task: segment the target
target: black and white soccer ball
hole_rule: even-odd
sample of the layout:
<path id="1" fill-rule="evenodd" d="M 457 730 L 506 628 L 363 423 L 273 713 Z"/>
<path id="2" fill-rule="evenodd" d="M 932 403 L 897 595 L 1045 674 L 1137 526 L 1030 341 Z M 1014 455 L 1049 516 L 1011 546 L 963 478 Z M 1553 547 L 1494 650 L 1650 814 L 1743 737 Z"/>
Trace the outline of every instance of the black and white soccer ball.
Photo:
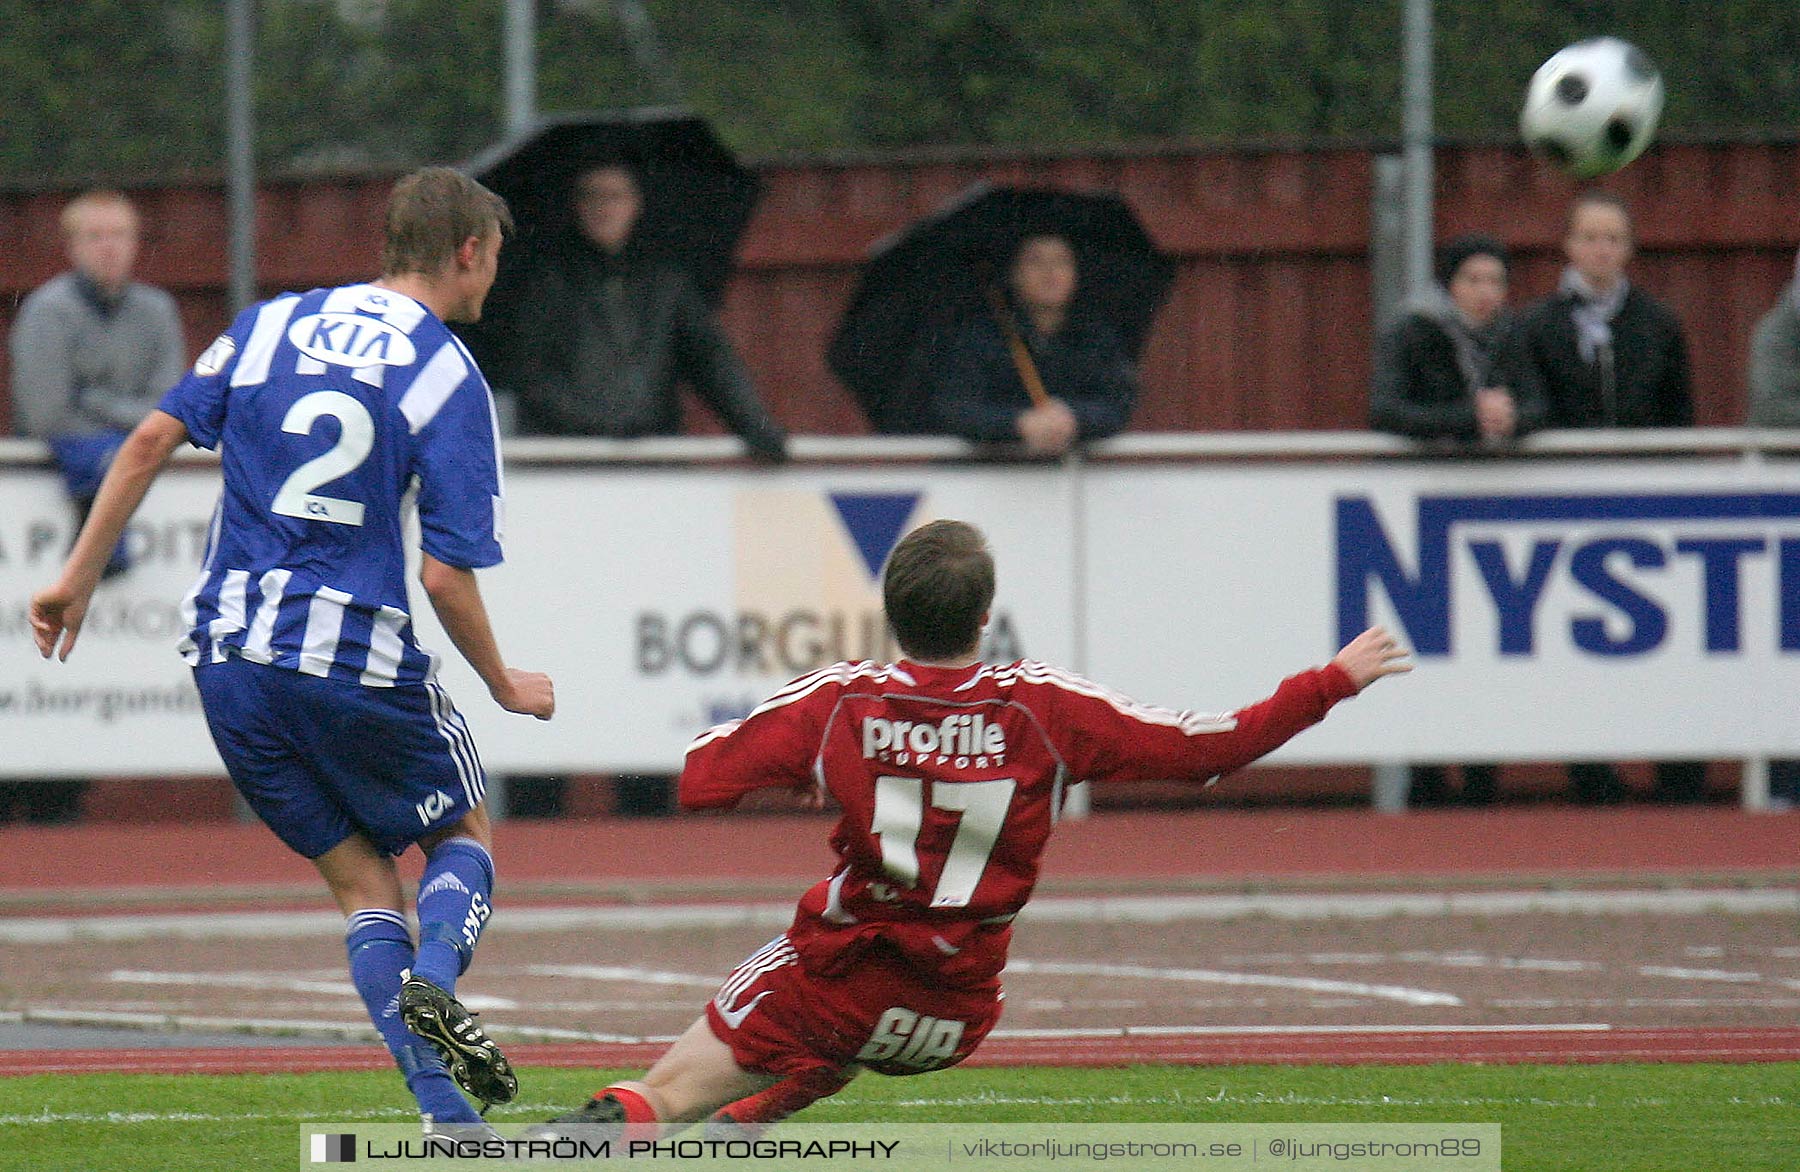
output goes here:
<path id="1" fill-rule="evenodd" d="M 1590 178 L 1618 170 L 1641 154 L 1653 137 L 1665 98 L 1660 71 L 1642 50 L 1618 38 L 1600 37 L 1571 44 L 1544 61 L 1530 81 L 1520 119 L 1521 134 L 1531 150 L 1575 177 Z"/>

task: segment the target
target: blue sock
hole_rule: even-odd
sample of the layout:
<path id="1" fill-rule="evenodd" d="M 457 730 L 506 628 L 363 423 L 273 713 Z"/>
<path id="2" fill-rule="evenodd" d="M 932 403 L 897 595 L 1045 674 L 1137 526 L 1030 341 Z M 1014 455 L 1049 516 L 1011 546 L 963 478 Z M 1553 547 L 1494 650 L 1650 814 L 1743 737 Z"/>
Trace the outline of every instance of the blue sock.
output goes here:
<path id="1" fill-rule="evenodd" d="M 413 963 L 413 948 L 403 915 L 389 909 L 366 909 L 351 913 L 346 924 L 346 943 L 350 974 L 372 1021 L 392 1054 L 421 1110 L 441 1122 L 472 1122 L 480 1117 L 456 1088 L 437 1052 L 429 1043 L 409 1032 L 397 1013 L 401 971 Z"/>
<path id="2" fill-rule="evenodd" d="M 490 917 L 494 870 L 491 856 L 477 840 L 458 836 L 439 843 L 427 857 L 417 900 L 420 940 L 412 973 L 453 994 L 457 977 L 469 968 L 477 941 Z"/>

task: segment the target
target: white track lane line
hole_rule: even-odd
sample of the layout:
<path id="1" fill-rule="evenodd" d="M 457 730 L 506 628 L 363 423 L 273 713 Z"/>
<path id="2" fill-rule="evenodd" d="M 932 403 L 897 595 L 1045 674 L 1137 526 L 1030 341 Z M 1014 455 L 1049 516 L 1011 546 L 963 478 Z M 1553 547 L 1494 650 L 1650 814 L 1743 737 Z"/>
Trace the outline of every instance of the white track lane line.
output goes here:
<path id="1" fill-rule="evenodd" d="M 1024 909 L 1019 919 L 1037 923 L 1167 923 L 1198 920 L 1227 920 L 1257 915 L 1296 920 L 1380 918 L 1399 915 L 1435 918 L 1529 914 L 1642 914 L 1663 915 L 1800 913 L 1800 889 L 1763 889 L 1314 894 L 1214 895 L 1039 899 Z M 22 917 L 0 919 L 0 944 L 44 944 L 143 940 L 292 938 L 343 935 L 343 918 L 329 912 L 211 913 Z M 498 919 L 508 933 L 587 931 L 663 931 L 743 926 L 780 929 L 792 921 L 792 902 L 768 903 L 506 909 Z"/>
<path id="2" fill-rule="evenodd" d="M 1008 962 L 1007 973 L 1129 978 L 1202 983 L 1243 987 L 1278 988 L 1392 1001 L 1418 1006 L 1460 1006 L 1465 1003 L 1453 994 L 1404 986 L 1189 968 L 1163 968 L 1139 965 L 1021 960 L 1016 958 Z"/>
<path id="3" fill-rule="evenodd" d="M 567 965 L 529 965 L 524 970 L 528 975 L 556 977 L 607 982 L 625 982 L 637 984 L 702 988 L 710 991 L 717 989 L 726 974 L 705 975 L 663 971 L 623 966 Z"/>

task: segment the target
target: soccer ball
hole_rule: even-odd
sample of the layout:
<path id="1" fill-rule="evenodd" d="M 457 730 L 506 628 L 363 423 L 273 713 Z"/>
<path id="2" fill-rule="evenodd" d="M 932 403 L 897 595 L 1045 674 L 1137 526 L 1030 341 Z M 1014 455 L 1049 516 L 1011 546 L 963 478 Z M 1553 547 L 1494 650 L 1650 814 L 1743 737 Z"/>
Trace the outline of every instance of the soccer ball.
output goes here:
<path id="1" fill-rule="evenodd" d="M 1664 85 L 1657 67 L 1640 49 L 1615 37 L 1602 37 L 1577 42 L 1550 56 L 1531 78 L 1520 119 L 1520 131 L 1531 150 L 1577 178 L 1591 178 L 1620 169 L 1641 154 L 1652 138 L 1664 101 Z"/>

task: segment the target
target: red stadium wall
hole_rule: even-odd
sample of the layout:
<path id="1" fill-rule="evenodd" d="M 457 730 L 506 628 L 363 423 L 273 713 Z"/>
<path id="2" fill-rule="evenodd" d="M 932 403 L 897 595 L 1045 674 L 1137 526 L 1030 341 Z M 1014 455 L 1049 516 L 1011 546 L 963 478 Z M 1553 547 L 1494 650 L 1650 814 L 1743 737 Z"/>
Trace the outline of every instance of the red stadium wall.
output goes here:
<path id="1" fill-rule="evenodd" d="M 975 180 L 1120 190 L 1137 207 L 1155 239 L 1181 262 L 1178 278 L 1149 342 L 1143 370 L 1146 393 L 1133 424 L 1139 430 L 1360 429 L 1364 424 L 1372 320 L 1368 250 L 1373 158 L 1364 149 L 1171 148 L 1033 154 L 963 152 L 770 162 L 760 168 L 769 188 L 742 245 L 739 270 L 727 291 L 723 319 L 781 418 L 795 431 L 832 434 L 864 431 L 860 413 L 825 368 L 823 352 L 867 246 Z M 1789 276 L 1800 237 L 1800 143 L 1661 146 L 1604 184 L 1632 202 L 1640 224 L 1640 283 L 1671 303 L 1686 324 L 1694 352 L 1700 424 L 1734 426 L 1744 416 L 1743 357 L 1753 325 Z M 1450 147 L 1438 152 L 1437 211 L 1440 238 L 1477 228 L 1499 234 L 1516 252 L 1515 292 L 1523 299 L 1550 288 L 1560 266 L 1561 216 L 1573 186 L 1511 147 Z M 266 291 L 341 282 L 373 271 L 388 176 L 269 181 L 261 187 L 258 213 L 259 272 Z M 194 353 L 226 322 L 225 204 L 220 184 L 197 181 L 131 189 L 147 220 L 141 274 L 178 295 Z M 70 191 L 0 192 L 0 327 L 9 327 L 18 299 L 63 266 L 56 216 Z M 10 430 L 10 405 L 0 392 L 0 430 Z M 0 355 L 0 387 L 10 381 Z"/>

